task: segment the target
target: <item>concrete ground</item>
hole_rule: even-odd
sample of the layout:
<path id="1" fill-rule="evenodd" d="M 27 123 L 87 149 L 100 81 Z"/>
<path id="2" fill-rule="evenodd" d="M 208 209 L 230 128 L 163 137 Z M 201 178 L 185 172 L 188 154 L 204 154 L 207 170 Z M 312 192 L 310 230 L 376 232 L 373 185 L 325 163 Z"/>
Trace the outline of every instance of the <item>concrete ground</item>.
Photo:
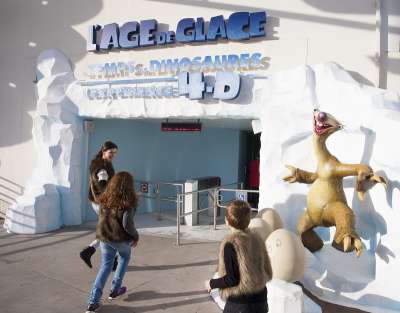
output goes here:
<path id="1" fill-rule="evenodd" d="M 90 270 L 78 257 L 78 252 L 94 238 L 94 230 L 93 223 L 78 227 L 68 227 L 52 233 L 37 235 L 15 235 L 6 233 L 2 227 L 0 231 L 0 300 L 2 313 L 84 312 L 89 291 L 96 275 L 101 255 L 97 252 L 93 260 L 94 268 Z M 209 278 L 216 269 L 217 263 L 218 241 L 210 241 L 209 238 L 197 240 L 191 239 L 190 235 L 184 233 L 182 246 L 176 247 L 174 237 L 161 235 L 159 231 L 151 232 L 151 227 L 143 225 L 141 238 L 125 277 L 124 283 L 128 288 L 127 295 L 111 303 L 106 302 L 100 312 L 131 313 L 149 312 L 200 313 L 217 313 L 221 312 L 204 289 L 204 281 Z M 323 308 L 323 312 L 333 313 L 356 312 L 360 311 L 318 302 Z M 104 291 L 108 295 L 109 282 Z M 221 236 L 219 231 L 216 240 Z"/>

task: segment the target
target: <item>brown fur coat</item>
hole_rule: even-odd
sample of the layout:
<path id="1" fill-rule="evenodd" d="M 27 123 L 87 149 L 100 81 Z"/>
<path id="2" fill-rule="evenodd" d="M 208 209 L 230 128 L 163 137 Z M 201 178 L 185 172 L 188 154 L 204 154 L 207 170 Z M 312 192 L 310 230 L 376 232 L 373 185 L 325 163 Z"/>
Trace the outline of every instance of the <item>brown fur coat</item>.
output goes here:
<path id="1" fill-rule="evenodd" d="M 240 278 L 239 286 L 222 289 L 220 290 L 221 296 L 225 301 L 231 296 L 237 296 L 254 294 L 264 289 L 266 284 L 272 277 L 272 271 L 269 257 L 266 250 L 265 244 L 259 236 L 248 229 L 243 231 L 237 230 L 225 237 L 220 246 L 218 273 L 220 278 L 226 275 L 226 271 L 224 261 L 224 247 L 227 242 L 229 242 L 234 246 L 237 256 L 239 266 Z"/>
<path id="2" fill-rule="evenodd" d="M 129 220 L 133 221 L 133 217 L 135 213 L 135 209 L 130 208 L 126 210 L 118 209 L 119 210 L 108 209 L 101 206 L 100 209 L 99 220 L 96 229 L 96 238 L 100 240 L 100 241 L 112 243 L 115 242 L 125 242 L 133 240 L 138 241 L 138 236 L 136 231 L 136 236 L 132 236 L 126 232 L 123 226 L 123 214 L 127 211 Z"/>
<path id="3" fill-rule="evenodd" d="M 100 195 L 105 190 L 106 184 L 101 184 L 98 180 L 97 174 L 100 170 L 105 169 L 109 177 L 108 181 L 114 176 L 115 172 L 112 163 L 102 159 L 103 158 L 96 158 L 91 161 L 90 167 L 89 188 L 88 199 L 93 202 L 98 203 L 97 199 Z"/>

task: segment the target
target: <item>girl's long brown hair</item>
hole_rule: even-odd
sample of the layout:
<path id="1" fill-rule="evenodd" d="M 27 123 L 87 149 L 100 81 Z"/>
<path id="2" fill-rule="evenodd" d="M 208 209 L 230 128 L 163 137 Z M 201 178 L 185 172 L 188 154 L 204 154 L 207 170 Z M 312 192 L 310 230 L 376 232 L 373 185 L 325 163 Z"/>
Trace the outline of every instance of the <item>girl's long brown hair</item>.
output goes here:
<path id="1" fill-rule="evenodd" d="M 129 208 L 136 208 L 138 201 L 134 186 L 134 181 L 133 177 L 130 173 L 126 172 L 119 172 L 113 176 L 107 185 L 106 189 L 101 195 L 99 199 L 100 204 L 106 209 L 119 210 L 125 210 Z"/>

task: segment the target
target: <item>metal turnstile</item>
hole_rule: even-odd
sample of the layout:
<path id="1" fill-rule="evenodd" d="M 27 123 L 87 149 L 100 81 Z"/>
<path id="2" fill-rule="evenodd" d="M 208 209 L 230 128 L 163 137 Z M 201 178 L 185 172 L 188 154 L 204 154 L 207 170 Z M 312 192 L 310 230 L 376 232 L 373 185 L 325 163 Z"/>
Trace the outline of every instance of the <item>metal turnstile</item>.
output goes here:
<path id="1" fill-rule="evenodd" d="M 189 194 L 185 195 L 184 205 L 183 207 L 184 213 L 192 212 L 192 214 L 187 215 L 182 218 L 181 223 L 192 226 L 199 224 L 199 213 L 197 212 L 200 208 L 200 204 L 199 193 L 195 191 L 198 191 L 213 188 L 221 186 L 221 178 L 216 176 L 208 176 L 204 177 L 200 177 L 187 180 L 184 183 L 184 192 Z M 214 191 L 209 191 L 207 194 L 208 201 L 207 199 L 208 214 L 211 219 L 213 215 L 213 209 L 215 202 L 214 195 Z"/>

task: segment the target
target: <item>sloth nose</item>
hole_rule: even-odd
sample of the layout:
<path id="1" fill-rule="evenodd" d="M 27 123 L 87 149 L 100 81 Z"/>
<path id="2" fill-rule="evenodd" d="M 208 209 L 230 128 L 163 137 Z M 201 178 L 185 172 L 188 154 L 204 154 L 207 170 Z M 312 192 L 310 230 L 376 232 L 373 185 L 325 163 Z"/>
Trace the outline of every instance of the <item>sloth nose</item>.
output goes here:
<path id="1" fill-rule="evenodd" d="M 326 121 L 327 117 L 327 114 L 324 112 L 319 112 L 317 116 L 318 121 L 322 122 Z"/>

